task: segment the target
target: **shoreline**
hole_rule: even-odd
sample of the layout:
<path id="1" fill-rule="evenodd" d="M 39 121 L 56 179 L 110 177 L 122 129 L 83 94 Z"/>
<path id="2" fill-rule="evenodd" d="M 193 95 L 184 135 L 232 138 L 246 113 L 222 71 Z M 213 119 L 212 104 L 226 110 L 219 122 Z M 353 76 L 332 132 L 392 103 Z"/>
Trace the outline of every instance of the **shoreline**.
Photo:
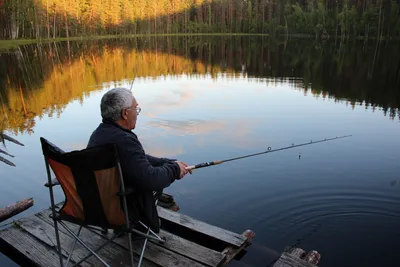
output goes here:
<path id="1" fill-rule="evenodd" d="M 260 34 L 238 33 L 177 33 L 169 34 L 166 33 L 162 34 L 132 34 L 110 35 L 92 35 L 73 37 L 42 38 L 38 39 L 26 39 L 0 40 L 0 50 L 15 49 L 19 47 L 17 46 L 38 43 L 46 43 L 66 41 L 93 40 L 111 39 L 126 38 L 131 38 L 154 37 L 164 37 L 171 36 L 169 37 L 186 36 L 247 36 L 269 36 L 269 34 Z"/>
<path id="2" fill-rule="evenodd" d="M 26 39 L 0 40 L 0 51 L 5 51 L 15 49 L 22 45 L 25 45 L 39 43 L 46 43 L 68 41 L 91 40 L 103 40 L 107 39 L 130 38 L 157 37 L 165 37 L 194 36 L 219 36 L 223 37 L 232 36 L 238 37 L 243 36 L 262 36 L 269 37 L 269 34 L 255 33 L 188 33 L 173 33 L 169 34 L 166 33 L 162 34 L 132 34 L 110 35 L 92 35 L 73 37 L 62 37 L 54 38 Z M 279 36 L 282 37 L 288 38 L 309 39 L 315 39 L 315 35 L 307 34 L 290 34 Z M 365 38 L 361 36 L 356 36 L 358 37 L 345 38 L 346 41 L 353 40 L 365 40 Z M 381 41 L 399 41 L 400 38 L 395 37 L 390 38 L 382 38 Z M 367 42 L 377 40 L 376 38 L 368 38 Z M 326 40 L 335 40 L 335 38 L 330 38 Z M 338 35 L 337 39 L 341 39 Z"/>

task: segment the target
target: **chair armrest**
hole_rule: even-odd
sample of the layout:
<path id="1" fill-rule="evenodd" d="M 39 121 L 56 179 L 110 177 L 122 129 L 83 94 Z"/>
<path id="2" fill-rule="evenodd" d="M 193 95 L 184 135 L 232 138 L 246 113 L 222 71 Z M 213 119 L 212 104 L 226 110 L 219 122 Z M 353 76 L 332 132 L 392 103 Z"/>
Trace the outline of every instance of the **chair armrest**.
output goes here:
<path id="1" fill-rule="evenodd" d="M 60 185 L 60 184 L 56 178 L 53 178 L 52 182 L 51 180 L 51 184 L 50 186 L 48 182 L 47 182 L 43 185 L 46 187 L 50 187 L 51 185 L 51 187 L 55 186 Z"/>
<path id="2" fill-rule="evenodd" d="M 134 193 L 135 191 L 133 188 L 129 187 L 125 187 L 125 192 L 123 192 L 121 191 L 116 194 L 119 196 L 127 196 Z"/>

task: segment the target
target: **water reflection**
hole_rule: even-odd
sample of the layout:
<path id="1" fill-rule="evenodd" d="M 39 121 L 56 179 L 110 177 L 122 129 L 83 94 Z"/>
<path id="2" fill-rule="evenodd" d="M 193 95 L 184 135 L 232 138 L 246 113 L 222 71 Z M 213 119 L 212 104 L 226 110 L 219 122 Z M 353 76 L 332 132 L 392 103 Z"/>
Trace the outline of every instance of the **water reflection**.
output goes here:
<path id="1" fill-rule="evenodd" d="M 81 41 L 24 46 L 12 53 L 0 54 L 0 109 L 3 114 L 0 120 L 0 129 L 15 133 L 33 133 L 36 121 L 44 116 L 59 117 L 67 104 L 74 100 L 82 101 L 86 96 L 105 85 L 117 85 L 123 82 L 134 82 L 139 76 L 148 81 L 158 80 L 162 77 L 186 74 L 190 79 L 202 79 L 206 78 L 235 80 L 250 77 L 259 77 L 260 88 L 283 82 L 291 84 L 296 90 L 304 90 L 304 94 L 311 94 L 317 97 L 332 98 L 336 101 L 345 101 L 353 106 L 362 105 L 367 109 L 380 109 L 392 119 L 399 115 L 398 111 L 400 98 L 400 51 L 397 44 L 388 44 L 375 55 L 373 45 L 354 44 L 338 47 L 333 43 L 317 44 L 298 40 L 282 44 L 270 41 L 264 37 L 255 38 L 245 37 L 216 38 L 196 37 L 191 38 L 173 37 L 162 37 L 158 38 L 97 41 Z M 165 105 L 181 105 L 194 96 L 188 87 L 182 90 L 165 92 L 166 96 L 160 95 L 153 101 Z M 180 99 L 175 98 L 174 94 L 180 95 Z"/>
<path id="2" fill-rule="evenodd" d="M 303 142 L 353 133 L 351 138 L 223 164 L 199 170 L 168 188 L 167 192 L 176 197 L 183 213 L 239 233 L 248 228 L 255 230 L 260 247 L 254 246 L 242 263 L 252 266 L 266 266 L 287 246 L 301 241 L 301 247 L 321 251 L 324 266 L 372 266 L 377 252 L 384 258 L 395 258 L 399 237 L 399 137 L 398 109 L 399 97 L 398 48 L 389 44 L 373 57 L 368 46 L 337 47 L 329 43 L 318 46 L 312 43 L 299 41 L 283 44 L 269 42 L 264 38 L 150 38 L 112 41 L 70 42 L 69 53 L 66 43 L 26 46 L 11 54 L 1 54 L 0 61 L 1 129 L 14 133 L 26 147 L 10 146 L 16 168 L 0 167 L 0 177 L 4 186 L 0 196 L 0 204 L 6 205 L 28 196 L 35 197 L 35 205 L 30 212 L 36 212 L 48 206 L 48 190 L 42 186 L 46 177 L 39 139 L 42 135 L 67 151 L 85 147 L 89 137 L 100 121 L 99 103 L 104 92 L 115 86 L 131 86 L 142 108 L 135 131 L 149 154 L 180 159 L 191 164 L 234 157 Z M 380 244 L 379 248 L 368 246 L 372 242 Z M 353 252 L 356 246 L 364 253 Z M 386 112 L 393 120 L 383 117 Z M 59 190 L 56 197 L 63 196 Z"/>

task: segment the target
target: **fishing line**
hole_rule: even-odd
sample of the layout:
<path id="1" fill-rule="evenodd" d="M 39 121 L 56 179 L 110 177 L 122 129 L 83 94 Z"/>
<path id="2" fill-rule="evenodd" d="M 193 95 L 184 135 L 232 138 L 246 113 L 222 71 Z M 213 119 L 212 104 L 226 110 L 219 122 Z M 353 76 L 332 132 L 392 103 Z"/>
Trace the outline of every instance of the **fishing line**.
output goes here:
<path id="1" fill-rule="evenodd" d="M 313 141 L 311 140 L 310 142 L 299 144 L 297 145 L 293 144 L 290 146 L 283 147 L 275 149 L 273 149 L 270 147 L 265 151 L 247 155 L 232 158 L 223 160 L 218 160 L 207 162 L 197 164 L 186 167 L 186 170 L 190 170 L 207 167 L 214 165 L 220 164 L 226 162 L 242 159 L 259 155 L 275 152 L 290 149 L 297 147 L 305 146 L 309 145 L 314 144 L 330 141 L 345 138 L 353 136 L 351 135 L 344 135 L 346 136 L 342 136 L 331 138 L 326 138 L 321 140 Z"/>
<path id="2" fill-rule="evenodd" d="M 299 238 L 291 245 L 286 247 L 282 253 L 282 254 L 289 251 L 294 248 L 298 248 L 302 241 L 306 240 L 306 238 L 311 236 L 315 233 L 322 227 L 323 223 L 329 219 L 329 217 L 327 217 L 322 221 L 320 222 L 315 224 L 310 231 L 306 233 Z M 266 267 L 270 267 L 272 266 L 279 260 L 281 256 L 279 256 L 266 265 Z"/>

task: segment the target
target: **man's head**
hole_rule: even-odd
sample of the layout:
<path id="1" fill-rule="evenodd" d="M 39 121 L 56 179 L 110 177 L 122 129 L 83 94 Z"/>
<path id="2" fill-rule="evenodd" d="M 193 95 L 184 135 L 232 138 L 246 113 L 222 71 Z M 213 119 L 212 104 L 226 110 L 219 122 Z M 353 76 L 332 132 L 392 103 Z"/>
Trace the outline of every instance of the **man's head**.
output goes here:
<path id="1" fill-rule="evenodd" d="M 110 120 L 129 130 L 135 129 L 137 118 L 137 116 L 140 111 L 137 101 L 129 90 L 125 88 L 114 88 L 106 93 L 101 100 L 101 115 L 103 119 Z"/>

